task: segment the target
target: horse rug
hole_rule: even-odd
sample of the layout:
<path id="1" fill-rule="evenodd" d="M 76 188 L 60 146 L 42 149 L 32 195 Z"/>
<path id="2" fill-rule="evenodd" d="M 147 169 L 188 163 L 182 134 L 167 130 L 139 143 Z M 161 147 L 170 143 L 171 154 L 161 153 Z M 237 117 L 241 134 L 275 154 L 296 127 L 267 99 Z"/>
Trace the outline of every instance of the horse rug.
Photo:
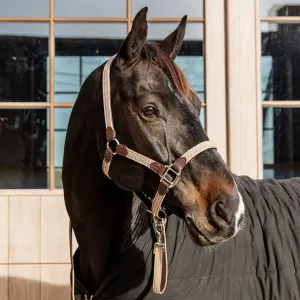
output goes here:
<path id="1" fill-rule="evenodd" d="M 215 249 L 201 247 L 194 244 L 190 237 L 184 221 L 175 215 L 171 215 L 168 219 L 167 228 L 167 243 L 169 270 L 169 276 L 166 290 L 162 295 L 154 294 L 152 290 L 153 268 L 153 245 L 155 241 L 151 216 L 149 215 L 149 229 L 123 251 L 99 288 L 93 299 L 107 299 L 130 300 L 136 299 L 155 300 L 247 300 L 300 300 L 300 178 L 278 181 L 271 179 L 253 180 L 246 176 L 236 177 L 237 183 L 244 200 L 246 211 L 246 221 L 243 229 L 232 239 L 223 243 Z M 75 291 L 77 295 L 89 294 L 81 283 L 79 265 L 80 248 L 74 253 L 75 276 Z"/>

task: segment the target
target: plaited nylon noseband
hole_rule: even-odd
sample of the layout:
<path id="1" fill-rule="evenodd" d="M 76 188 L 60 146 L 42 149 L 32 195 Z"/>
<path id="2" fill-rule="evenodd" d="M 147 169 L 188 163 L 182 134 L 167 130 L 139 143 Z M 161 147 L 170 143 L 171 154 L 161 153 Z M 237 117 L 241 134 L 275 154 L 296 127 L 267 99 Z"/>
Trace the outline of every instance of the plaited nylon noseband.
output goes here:
<path id="1" fill-rule="evenodd" d="M 209 149 L 216 148 L 214 144 L 210 141 L 205 141 L 198 144 L 189 150 L 170 165 L 164 165 L 130 149 L 126 145 L 120 144 L 117 138 L 113 123 L 111 104 L 110 73 L 110 67 L 116 55 L 114 55 L 105 64 L 103 72 L 103 98 L 106 132 L 107 147 L 106 148 L 102 165 L 104 174 L 110 178 L 109 173 L 110 166 L 114 155 L 119 155 L 127 158 L 145 166 L 160 176 L 161 179 L 155 196 L 153 200 L 151 209 L 154 216 L 154 220 L 157 240 L 154 246 L 154 253 L 155 257 L 154 266 L 153 291 L 161 295 L 165 290 L 167 282 L 168 272 L 168 266 L 165 229 L 167 218 L 159 215 L 163 201 L 170 188 L 172 188 L 177 184 L 180 179 L 182 169 L 187 165 L 190 160 L 204 151 Z"/>

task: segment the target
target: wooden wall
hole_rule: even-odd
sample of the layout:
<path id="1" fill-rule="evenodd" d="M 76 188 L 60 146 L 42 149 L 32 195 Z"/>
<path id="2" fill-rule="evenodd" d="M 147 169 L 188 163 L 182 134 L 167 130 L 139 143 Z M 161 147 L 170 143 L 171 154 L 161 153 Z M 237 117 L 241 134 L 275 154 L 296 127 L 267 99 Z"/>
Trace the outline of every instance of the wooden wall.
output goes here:
<path id="1" fill-rule="evenodd" d="M 65 209 L 63 196 L 58 194 L 50 194 L 41 193 L 40 195 L 36 192 L 32 195 L 22 195 L 20 190 L 20 195 L 5 195 L 5 190 L 1 190 L 0 199 L 0 299 L 3 300 L 55 300 L 63 300 L 70 299 L 70 268 L 68 228 L 68 216 Z M 73 249 L 77 246 L 75 241 L 75 245 Z"/>

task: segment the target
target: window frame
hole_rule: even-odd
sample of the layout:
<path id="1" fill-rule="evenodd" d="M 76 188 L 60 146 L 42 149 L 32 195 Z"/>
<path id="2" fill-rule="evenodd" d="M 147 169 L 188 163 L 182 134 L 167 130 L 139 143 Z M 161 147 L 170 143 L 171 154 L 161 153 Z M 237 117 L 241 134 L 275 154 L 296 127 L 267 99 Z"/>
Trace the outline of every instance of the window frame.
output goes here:
<path id="1" fill-rule="evenodd" d="M 208 136 L 215 142 L 221 155 L 226 162 L 228 158 L 227 128 L 226 79 L 225 34 L 224 28 L 225 22 L 225 0 L 215 0 L 213 4 L 207 0 L 203 0 L 204 9 L 203 7 L 204 18 L 188 18 L 188 22 L 193 23 L 200 23 L 204 25 L 204 88 L 205 102 L 201 105 L 206 108 L 206 123 L 205 125 Z M 2 189 L 0 193 L 9 194 L 30 194 L 55 192 L 61 193 L 62 189 L 55 189 L 54 147 L 54 112 L 56 108 L 72 108 L 74 103 L 59 103 L 55 102 L 54 75 L 55 43 L 54 26 L 58 23 L 123 23 L 127 25 L 127 34 L 130 30 L 133 17 L 131 13 L 132 9 L 131 0 L 126 0 L 127 14 L 127 18 L 58 18 L 54 16 L 54 0 L 49 0 L 49 16 L 45 18 L 16 18 L 12 17 L 4 18 L 0 18 L 0 22 L 15 22 L 22 23 L 26 22 L 45 23 L 49 25 L 48 49 L 49 57 L 49 102 L 42 103 L 34 102 L 0 102 L 0 109 L 7 108 L 29 109 L 44 108 L 49 110 L 49 142 L 48 146 L 49 156 L 48 181 L 48 188 L 33 190 L 19 189 L 12 190 Z M 158 23 L 180 23 L 180 18 L 149 18 L 147 22 Z M 216 74 L 218 74 L 218 79 L 216 83 Z"/>
<path id="2" fill-rule="evenodd" d="M 247 175 L 255 179 L 262 176 L 262 139 L 260 103 L 261 96 L 260 67 L 260 39 L 257 39 L 258 33 L 260 29 L 257 18 L 259 11 L 259 0 L 252 1 L 234 0 L 226 0 L 226 33 L 227 51 L 226 55 L 227 61 L 227 101 L 228 105 L 227 109 L 228 133 L 228 164 L 233 173 L 240 175 Z"/>
<path id="3" fill-rule="evenodd" d="M 264 167 L 263 158 L 263 108 L 269 107 L 274 108 L 278 107 L 283 108 L 300 108 L 300 101 L 280 101 L 274 100 L 262 101 L 261 68 L 261 22 L 276 23 L 280 22 L 295 23 L 300 23 L 300 17 L 291 16 L 261 17 L 260 5 L 262 0 L 249 1 L 239 0 L 227 0 L 226 5 L 227 71 L 227 80 L 228 122 L 228 155 L 229 165 L 232 171 L 238 175 L 247 175 L 255 179 L 262 179 Z"/>

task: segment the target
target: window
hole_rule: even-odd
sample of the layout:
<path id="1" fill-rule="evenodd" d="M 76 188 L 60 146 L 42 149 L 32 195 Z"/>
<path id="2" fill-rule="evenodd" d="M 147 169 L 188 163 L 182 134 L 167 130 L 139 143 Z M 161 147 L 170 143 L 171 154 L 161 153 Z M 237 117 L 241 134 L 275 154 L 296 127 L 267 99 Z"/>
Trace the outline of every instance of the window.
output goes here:
<path id="1" fill-rule="evenodd" d="M 262 104 L 263 155 L 264 177 L 272 177 L 278 179 L 283 179 L 296 176 L 300 176 L 300 145 L 299 141 L 300 123 L 300 90 L 299 86 L 300 72 L 300 53 L 299 49 L 300 31 L 300 1 L 264 0 L 261 4 L 261 68 Z"/>
<path id="2" fill-rule="evenodd" d="M 174 30 L 183 15 L 188 14 L 189 20 L 184 44 L 176 60 L 199 95 L 203 103 L 201 119 L 205 127 L 206 102 L 204 87 L 204 73 L 203 40 L 204 34 L 203 1 L 188 0 L 184 3 L 178 0 L 174 10 L 168 10 L 171 0 L 164 1 L 164 6 L 149 3 L 143 0 L 105 2 L 90 0 L 84 2 L 77 0 L 51 0 L 29 1 L 33 5 L 24 4 L 19 0 L 6 1 L 0 13 L 0 160 L 0 189 L 49 189 L 62 188 L 61 173 L 63 150 L 66 131 L 72 107 L 82 83 L 90 72 L 116 53 L 130 28 L 133 17 L 139 9 L 148 4 L 149 9 L 149 38 L 158 41 Z"/>

